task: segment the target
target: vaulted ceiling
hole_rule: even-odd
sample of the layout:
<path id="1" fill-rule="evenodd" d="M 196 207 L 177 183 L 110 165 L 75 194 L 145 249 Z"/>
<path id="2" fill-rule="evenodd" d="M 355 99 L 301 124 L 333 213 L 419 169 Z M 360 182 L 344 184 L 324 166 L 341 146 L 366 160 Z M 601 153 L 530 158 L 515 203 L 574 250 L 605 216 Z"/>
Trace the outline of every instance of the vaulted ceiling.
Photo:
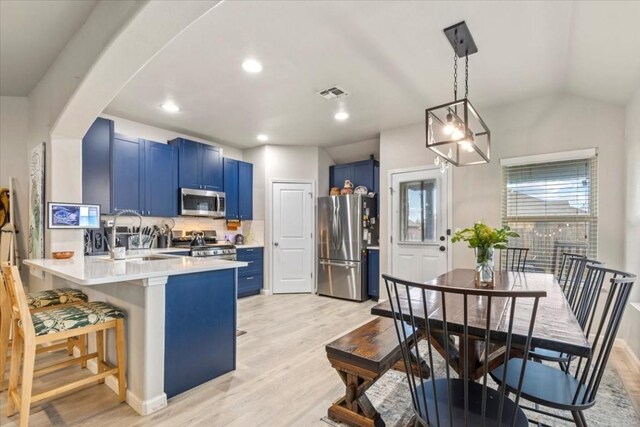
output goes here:
<path id="1" fill-rule="evenodd" d="M 487 2 L 465 1 L 431 2 L 379 1 L 226 1 L 189 27 L 143 68 L 108 106 L 107 113 L 240 147 L 251 147 L 264 143 L 256 140 L 257 133 L 267 133 L 274 144 L 333 146 L 377 137 L 380 131 L 422 121 L 425 108 L 452 99 L 453 52 L 441 29 L 465 19 L 480 50 L 470 57 L 470 98 L 479 109 L 547 94 L 572 93 L 620 105 L 626 104 L 632 91 L 640 85 L 640 41 L 636 22 L 640 14 L 640 2 L 605 1 L 599 2 Z M 12 48 L 5 47 L 6 18 L 2 15 L 2 88 L 12 86 L 18 95 L 34 83 L 5 83 L 5 57 Z M 352 94 L 341 101 L 327 101 L 314 93 L 336 84 Z M 260 60 L 265 68 L 260 74 L 247 74 L 240 68 L 243 60 L 250 57 Z M 169 114 L 159 107 L 170 99 L 182 108 L 178 114 Z M 335 111 L 346 109 L 351 117 L 342 123 L 333 119 Z M 68 13 L 70 21 L 77 23 L 89 8 Z M 39 57 L 43 47 L 32 50 L 26 45 L 21 49 Z"/>
<path id="2" fill-rule="evenodd" d="M 0 4 L 0 94 L 4 96 L 27 96 L 44 75 L 49 67 L 74 34 L 78 31 L 97 3 L 97 0 L 55 0 L 32 0 L 28 1 L 2 0 Z"/>

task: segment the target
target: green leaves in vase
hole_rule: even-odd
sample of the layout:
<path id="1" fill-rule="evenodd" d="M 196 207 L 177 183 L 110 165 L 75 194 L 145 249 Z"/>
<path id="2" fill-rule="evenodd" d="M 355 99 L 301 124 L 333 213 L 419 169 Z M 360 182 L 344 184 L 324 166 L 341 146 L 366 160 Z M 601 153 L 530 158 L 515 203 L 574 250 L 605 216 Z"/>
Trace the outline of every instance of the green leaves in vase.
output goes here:
<path id="1" fill-rule="evenodd" d="M 519 234 L 511 230 L 509 226 L 505 226 L 501 228 L 492 228 L 482 222 L 476 222 L 473 227 L 464 229 L 456 232 L 452 238 L 452 242 L 455 243 L 459 241 L 467 241 L 470 248 L 477 248 L 481 250 L 485 250 L 489 248 L 500 249 L 506 249 L 509 237 L 519 237 Z"/>

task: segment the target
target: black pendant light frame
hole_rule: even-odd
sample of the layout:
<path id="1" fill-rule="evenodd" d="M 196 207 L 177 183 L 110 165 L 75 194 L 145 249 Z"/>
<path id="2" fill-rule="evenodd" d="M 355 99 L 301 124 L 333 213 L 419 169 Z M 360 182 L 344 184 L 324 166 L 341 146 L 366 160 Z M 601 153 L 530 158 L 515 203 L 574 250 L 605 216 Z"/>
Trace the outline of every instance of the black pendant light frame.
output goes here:
<path id="1" fill-rule="evenodd" d="M 457 99 L 457 77 L 454 84 L 454 101 L 434 107 L 425 110 L 426 136 L 426 147 L 435 152 L 442 160 L 457 166 L 482 164 L 490 162 L 490 130 L 467 97 L 467 90 L 463 99 Z M 464 21 L 444 29 L 444 33 L 454 49 L 456 63 L 458 58 L 466 58 L 467 63 L 465 81 L 468 90 L 467 80 L 468 76 L 468 56 L 478 52 L 477 47 L 465 22 Z M 460 126 L 463 137 L 457 138 L 444 137 L 437 141 L 435 127 L 439 126 L 442 130 L 446 124 L 444 118 L 446 112 L 447 119 L 451 119 Z M 465 150 L 461 150 L 461 138 L 465 140 Z M 485 141 L 483 150 L 478 143 L 479 139 Z M 457 75 L 457 64 L 456 64 L 454 77 Z M 472 121 L 474 129 L 471 128 Z M 462 151 L 473 154 L 466 154 Z"/>

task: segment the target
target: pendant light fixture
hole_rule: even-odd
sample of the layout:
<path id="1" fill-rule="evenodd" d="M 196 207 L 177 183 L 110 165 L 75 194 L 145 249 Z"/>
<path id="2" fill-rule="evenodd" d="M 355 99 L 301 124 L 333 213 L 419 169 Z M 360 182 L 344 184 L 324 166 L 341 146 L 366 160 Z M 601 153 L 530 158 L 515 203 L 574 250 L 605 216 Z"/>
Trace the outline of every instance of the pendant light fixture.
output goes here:
<path id="1" fill-rule="evenodd" d="M 476 53 L 478 49 L 465 22 L 463 21 L 443 30 L 454 51 L 454 101 L 425 110 L 426 118 L 427 137 L 426 146 L 436 154 L 434 162 L 444 172 L 452 164 L 456 166 L 462 166 L 489 163 L 490 159 L 490 130 L 472 105 L 468 98 L 468 72 L 469 55 Z M 465 58 L 465 91 L 464 98 L 458 100 L 457 85 L 457 58 Z"/>

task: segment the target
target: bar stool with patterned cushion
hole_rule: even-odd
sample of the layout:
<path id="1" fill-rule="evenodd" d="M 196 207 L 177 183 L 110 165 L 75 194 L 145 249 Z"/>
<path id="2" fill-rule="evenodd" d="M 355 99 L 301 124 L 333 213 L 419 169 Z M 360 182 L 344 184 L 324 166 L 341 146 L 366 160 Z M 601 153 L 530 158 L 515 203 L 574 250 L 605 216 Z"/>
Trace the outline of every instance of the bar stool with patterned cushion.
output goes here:
<path id="1" fill-rule="evenodd" d="M 95 382 L 102 383 L 107 376 L 114 375 L 118 378 L 118 394 L 121 402 L 125 400 L 125 362 L 124 311 L 117 307 L 105 302 L 92 302 L 61 306 L 44 311 L 29 312 L 26 296 L 16 267 L 2 267 L 10 304 L 14 334 L 9 384 L 7 395 L 7 416 L 12 416 L 19 408 L 20 416 L 20 427 L 27 427 L 31 403 L 38 402 Z M 35 370 L 36 345 L 43 344 L 68 338 L 82 336 L 96 332 L 96 352 L 83 355 Z M 32 393 L 34 374 L 39 376 L 48 374 L 94 358 L 97 358 L 97 373 L 37 394 Z M 104 332 L 110 329 L 115 331 L 117 362 L 115 367 L 106 362 L 104 345 L 105 341 Z"/>
<path id="2" fill-rule="evenodd" d="M 46 310 L 51 308 L 60 306 L 80 303 L 89 301 L 87 295 L 79 290 L 71 288 L 61 288 L 30 293 L 26 294 L 28 308 L 31 312 Z M 4 280 L 0 276 L 0 392 L 4 391 L 4 380 L 8 357 L 7 351 L 10 347 L 10 340 L 9 340 L 11 325 L 10 305 L 5 290 Z M 80 337 L 76 339 L 70 339 L 65 342 L 51 346 L 38 348 L 38 352 L 45 352 L 55 351 L 66 347 L 69 355 L 72 355 L 74 345 L 76 343 L 82 355 L 86 354 L 86 344 L 85 337 Z M 85 362 L 82 367 L 87 367 Z"/>
<path id="3" fill-rule="evenodd" d="M 54 306 L 68 304 L 72 304 L 80 302 L 87 302 L 88 298 L 82 291 L 71 288 L 62 288 L 60 289 L 54 289 L 30 293 L 26 293 L 27 303 L 30 310 L 34 310 Z"/>

